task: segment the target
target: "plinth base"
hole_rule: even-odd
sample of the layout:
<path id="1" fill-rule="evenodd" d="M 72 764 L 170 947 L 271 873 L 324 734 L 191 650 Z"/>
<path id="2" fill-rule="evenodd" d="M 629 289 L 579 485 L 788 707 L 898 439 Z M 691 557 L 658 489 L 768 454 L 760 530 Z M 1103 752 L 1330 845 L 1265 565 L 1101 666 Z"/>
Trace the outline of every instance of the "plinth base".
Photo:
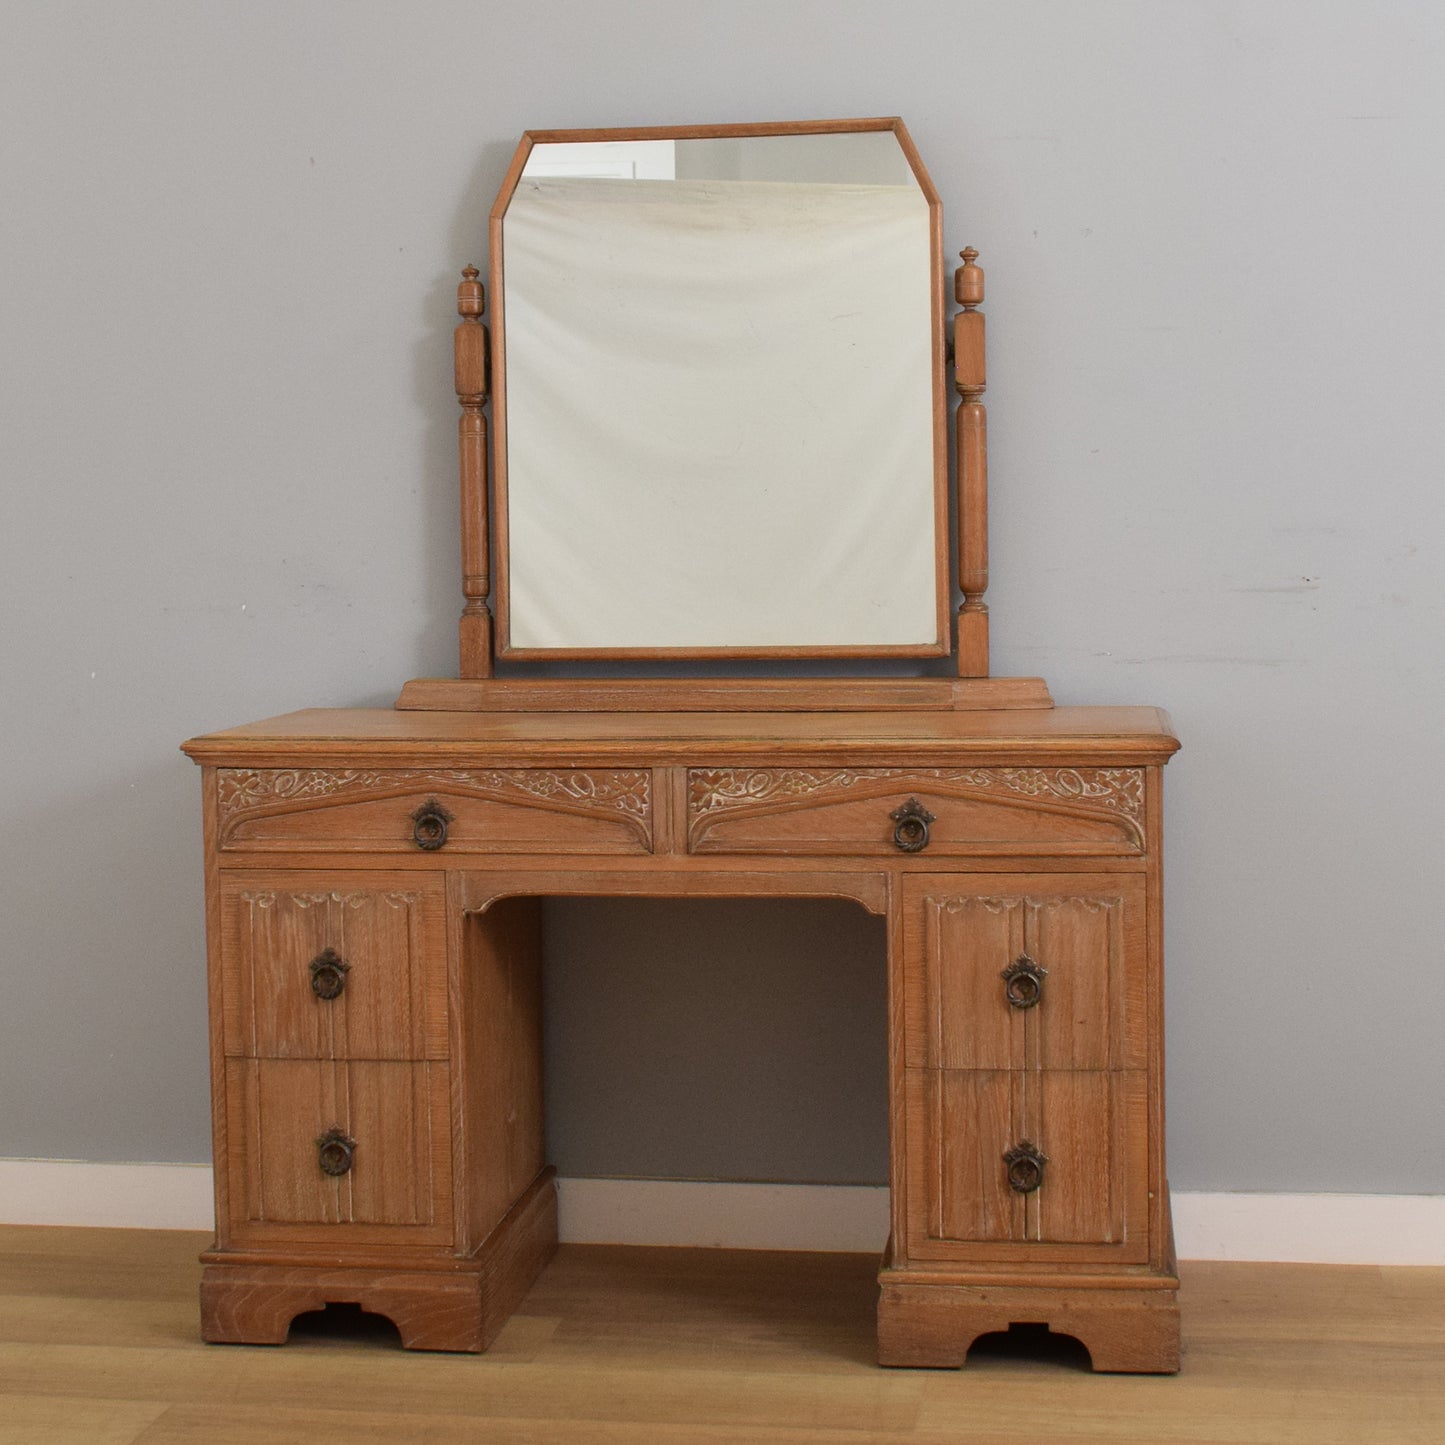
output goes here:
<path id="1" fill-rule="evenodd" d="M 332 1303 L 348 1303 L 392 1320 L 406 1349 L 475 1352 L 486 1350 L 557 1248 L 555 1169 L 546 1169 L 471 1256 L 428 1255 L 400 1249 L 392 1259 L 378 1249 L 364 1267 L 337 1268 L 307 1261 L 299 1251 L 286 1257 L 227 1252 L 206 1253 L 200 1294 L 202 1337 L 212 1343 L 284 1344 L 294 1317 Z"/>
<path id="2" fill-rule="evenodd" d="M 1142 1373 L 1175 1373 L 1180 1367 L 1180 1325 L 1175 1288 L 1079 1288 L 937 1283 L 889 1278 L 891 1271 L 883 1271 L 878 1312 L 879 1363 L 888 1366 L 960 1368 L 972 1344 L 983 1334 L 1007 1330 L 1011 1324 L 1046 1324 L 1052 1332 L 1069 1335 L 1087 1347 L 1094 1371 Z"/>

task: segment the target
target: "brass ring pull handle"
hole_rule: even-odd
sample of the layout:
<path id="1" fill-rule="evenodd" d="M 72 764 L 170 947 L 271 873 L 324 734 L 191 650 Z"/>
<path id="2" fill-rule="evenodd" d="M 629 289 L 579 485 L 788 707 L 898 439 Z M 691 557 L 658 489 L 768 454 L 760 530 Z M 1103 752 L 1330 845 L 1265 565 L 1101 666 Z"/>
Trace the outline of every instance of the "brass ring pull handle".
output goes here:
<path id="1" fill-rule="evenodd" d="M 921 852 L 929 843 L 929 826 L 937 819 L 915 798 L 911 797 L 889 816 L 894 821 L 893 844 L 901 851 L 910 853 Z"/>
<path id="2" fill-rule="evenodd" d="M 1009 1187 L 1016 1193 L 1027 1194 L 1037 1190 L 1042 1186 L 1047 1158 L 1030 1141 L 1024 1141 L 1005 1153 L 1003 1157 L 1006 1167 Z"/>
<path id="3" fill-rule="evenodd" d="M 426 851 L 434 851 L 443 847 L 447 840 L 448 826 L 454 816 L 443 807 L 437 799 L 429 798 L 411 814 L 413 825 L 413 840 L 417 847 Z"/>
<path id="4" fill-rule="evenodd" d="M 315 995 L 322 1000 L 333 1000 L 343 992 L 350 966 L 334 949 L 328 947 L 311 960 L 309 967 L 311 987 Z"/>
<path id="5" fill-rule="evenodd" d="M 355 1147 L 355 1141 L 347 1136 L 341 1129 L 334 1127 L 316 1140 L 318 1149 L 317 1162 L 322 1173 L 331 1177 L 340 1177 L 349 1172 L 352 1167 Z"/>
<path id="6" fill-rule="evenodd" d="M 1026 1010 L 1035 1007 L 1041 1001 L 1043 981 L 1049 972 L 1026 954 L 1022 954 L 999 975 L 1005 981 L 1005 996 L 1008 1004 L 1015 1009 Z"/>

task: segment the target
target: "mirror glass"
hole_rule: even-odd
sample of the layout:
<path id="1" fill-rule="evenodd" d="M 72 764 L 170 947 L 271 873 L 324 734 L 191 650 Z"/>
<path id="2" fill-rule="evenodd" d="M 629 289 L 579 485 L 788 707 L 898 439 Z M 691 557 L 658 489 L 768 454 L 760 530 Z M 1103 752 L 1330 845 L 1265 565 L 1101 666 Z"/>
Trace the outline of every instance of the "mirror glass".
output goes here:
<path id="1" fill-rule="evenodd" d="M 502 656 L 926 655 L 944 651 L 946 476 L 936 204 L 889 122 L 867 131 L 802 134 L 690 133 L 686 139 L 598 139 L 526 142 L 493 218 L 499 649 Z"/>

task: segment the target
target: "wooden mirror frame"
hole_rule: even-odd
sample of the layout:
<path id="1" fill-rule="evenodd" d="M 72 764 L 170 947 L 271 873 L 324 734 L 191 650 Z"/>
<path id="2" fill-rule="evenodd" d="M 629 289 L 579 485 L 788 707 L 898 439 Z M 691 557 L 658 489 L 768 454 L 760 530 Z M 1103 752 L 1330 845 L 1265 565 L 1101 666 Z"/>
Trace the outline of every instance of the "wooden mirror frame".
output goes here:
<path id="1" fill-rule="evenodd" d="M 493 467 L 491 471 L 491 514 L 493 518 L 494 562 L 491 607 L 495 619 L 493 649 L 498 662 L 550 662 L 554 660 L 587 660 L 595 663 L 624 659 L 698 663 L 717 660 L 818 659 L 837 657 L 947 657 L 951 651 L 951 592 L 948 547 L 948 408 L 946 404 L 944 308 L 942 301 L 944 262 L 941 202 L 902 123 L 884 120 L 842 120 L 792 124 L 751 124 L 747 126 L 692 126 L 667 129 L 527 131 L 517 149 L 491 212 L 490 239 L 491 354 L 491 426 L 493 433 Z M 829 481 L 836 501 L 829 501 L 827 512 L 836 520 L 848 513 L 844 498 L 857 489 L 875 501 L 898 485 L 906 487 L 907 509 L 921 513 L 909 526 L 916 549 L 926 536 L 925 527 L 932 527 L 928 542 L 928 571 L 909 571 L 910 580 L 866 570 L 871 563 L 859 557 L 864 573 L 852 578 L 843 572 L 832 572 L 824 603 L 811 603 L 812 614 L 833 629 L 864 594 L 875 591 L 882 597 L 910 590 L 918 603 L 928 596 L 928 629 L 910 638 L 869 643 L 844 629 L 828 642 L 793 634 L 784 640 L 744 642 L 748 628 L 735 615 L 743 606 L 741 568 L 746 568 L 742 552 L 729 552 L 721 574 L 701 593 L 694 577 L 685 586 L 692 598 L 706 598 L 704 606 L 723 635 L 705 642 L 695 636 L 690 642 L 626 644 L 614 639 L 591 643 L 539 644 L 521 642 L 519 629 L 523 611 L 522 593 L 512 586 L 526 559 L 514 549 L 512 475 L 514 460 L 522 476 L 522 460 L 540 438 L 532 428 L 522 432 L 522 418 L 514 415 L 509 396 L 512 358 L 507 321 L 513 301 L 522 301 L 513 278 L 512 251 L 524 241 L 511 228 L 525 177 L 538 149 L 555 146 L 611 146 L 641 142 L 707 142 L 711 140 L 741 140 L 766 142 L 784 139 L 821 142 L 830 136 L 884 143 L 900 169 L 899 178 L 909 177 L 909 204 L 919 208 L 909 223 L 914 245 L 921 243 L 919 256 L 910 256 L 906 277 L 919 311 L 889 306 L 890 325 L 899 325 L 901 316 L 909 316 L 911 336 L 893 338 L 898 352 L 921 369 L 917 380 L 926 380 L 926 391 L 909 389 L 920 414 L 906 421 L 919 449 L 918 466 L 894 477 L 835 468 Z M 815 376 L 828 376 L 834 366 L 861 368 L 863 393 L 876 394 L 881 378 L 893 369 L 894 351 L 869 346 L 849 349 L 847 355 L 827 351 L 820 336 L 809 352 L 806 370 Z M 893 417 L 876 416 L 864 423 L 859 413 L 841 407 L 815 435 L 815 446 L 854 455 L 867 449 L 868 436 L 897 430 Z M 727 433 L 739 438 L 755 435 L 765 419 L 744 403 L 735 408 L 731 398 L 742 377 L 713 389 L 707 406 Z M 625 493 L 621 474 L 588 483 L 578 472 L 578 490 L 587 493 L 586 507 L 601 501 L 608 516 L 622 516 L 638 499 Z M 868 305 L 867 299 L 854 296 L 843 276 L 818 272 L 818 281 L 827 292 L 829 304 L 842 311 Z M 680 414 L 651 400 L 644 405 L 642 426 L 663 425 Z M 594 394 L 606 381 L 597 376 L 571 382 L 564 390 Z M 799 411 L 779 419 L 793 435 L 805 428 L 806 412 Z M 528 591 L 536 591 L 540 570 L 538 552 L 531 548 Z M 556 390 L 556 371 L 565 357 L 549 357 L 545 364 L 549 390 Z M 748 527 L 744 544 L 760 535 L 781 538 L 786 529 Z M 828 391 L 835 400 L 849 388 L 841 373 L 828 379 Z M 643 605 L 643 612 L 655 617 L 659 606 L 669 615 L 674 608 L 653 595 Z M 720 485 L 721 493 L 736 496 L 748 485 L 742 476 Z M 730 288 L 725 312 L 731 316 L 746 295 Z M 682 306 L 708 306 L 700 291 L 689 290 Z M 685 559 L 687 546 L 698 546 L 698 539 L 690 538 L 680 546 L 676 539 L 668 546 Z M 630 190 L 626 184 L 602 182 L 611 198 Z M 627 319 L 620 315 L 606 334 L 613 338 L 627 327 Z M 802 236 L 789 236 L 785 241 L 793 255 L 807 241 Z M 584 249 L 595 257 L 602 242 L 591 235 Z M 878 538 L 869 538 L 866 547 L 874 558 L 881 556 Z M 767 453 L 762 470 L 750 467 L 750 475 L 762 475 L 774 458 Z M 679 330 L 676 357 L 680 364 L 686 355 Z M 533 428 L 549 431 L 531 407 Z M 835 225 L 856 225 L 857 221 L 832 216 Z M 788 473 L 776 473 L 774 482 L 789 485 Z M 746 515 L 746 507 L 729 507 L 734 517 Z M 686 598 L 674 597 L 672 603 L 686 611 Z M 637 438 L 641 454 L 647 454 L 647 439 Z M 638 465 L 626 465 L 620 471 L 636 475 Z M 595 517 L 588 532 L 605 523 L 603 517 Z M 579 298 L 578 316 L 592 303 Z M 814 525 L 825 525 L 821 515 L 809 524 L 809 536 Z M 626 369 L 626 357 L 618 350 L 615 357 Z M 759 395 L 756 404 L 765 408 L 768 400 Z M 527 473 L 534 484 L 540 480 L 528 468 Z M 577 378 L 579 368 L 573 363 L 570 374 Z M 517 508 L 524 503 L 519 484 Z M 642 535 L 652 533 L 652 527 L 644 525 Z M 781 594 L 775 604 L 787 607 Z M 517 426 L 515 445 L 512 431 L 514 419 Z M 600 591 L 609 591 L 607 582 L 601 582 Z M 519 387 L 526 373 L 516 374 Z M 769 631 L 774 622 L 770 606 Z M 519 278 L 525 269 L 519 259 Z M 627 587 L 623 577 L 615 584 Z M 579 318 L 573 324 L 586 328 Z M 779 571 L 769 575 L 776 582 Z"/>
<path id="2" fill-rule="evenodd" d="M 484 323 L 486 293 L 476 267 L 467 265 L 456 294 L 460 321 L 454 333 L 455 387 L 461 410 L 458 435 L 464 608 L 459 623 L 459 679 L 412 679 L 397 700 L 398 708 L 458 710 L 843 710 L 1052 707 L 1052 701 L 1041 678 L 991 678 L 989 671 L 989 613 L 984 598 L 988 583 L 986 382 L 983 272 L 972 247 L 964 250 L 954 276 L 955 313 L 950 344 L 943 291 L 942 205 L 901 119 L 890 117 L 805 122 L 524 132 L 490 215 L 490 269 L 495 337 Z M 492 612 L 492 528 L 488 407 L 494 370 L 500 395 L 505 386 L 502 302 L 502 219 L 531 150 L 538 144 L 842 133 L 887 130 L 895 134 L 929 206 L 933 309 L 935 484 L 938 491 L 936 549 L 954 554 L 955 574 L 941 555 L 939 573 L 961 593 L 952 638 L 956 677 L 912 677 L 576 679 L 494 676 L 498 652 Z M 718 658 L 898 655 L 899 649 L 770 649 L 610 650 L 601 656 L 710 661 Z M 952 549 L 947 536 L 949 489 L 943 373 L 951 352 L 955 392 L 956 532 Z M 495 430 L 499 555 L 505 557 L 505 412 L 498 406 Z M 913 649 L 911 655 L 947 655 L 943 649 Z M 949 611 L 952 588 L 945 585 L 940 602 Z"/>

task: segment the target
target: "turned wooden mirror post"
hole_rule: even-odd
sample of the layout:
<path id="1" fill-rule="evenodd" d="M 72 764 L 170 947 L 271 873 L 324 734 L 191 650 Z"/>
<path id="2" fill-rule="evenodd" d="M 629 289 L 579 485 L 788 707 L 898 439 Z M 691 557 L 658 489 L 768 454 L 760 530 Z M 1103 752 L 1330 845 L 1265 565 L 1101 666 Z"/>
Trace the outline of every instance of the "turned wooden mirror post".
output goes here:
<path id="1" fill-rule="evenodd" d="M 988 609 L 982 598 L 988 582 L 986 407 L 981 399 L 986 387 L 984 315 L 977 309 L 984 299 L 984 274 L 976 262 L 979 253 L 970 246 L 961 253 L 964 264 L 955 271 L 955 298 L 962 308 L 954 318 L 954 355 L 955 385 L 960 397 L 956 413 L 958 492 L 958 574 L 963 600 L 957 616 L 957 663 L 960 677 L 987 677 L 989 673 Z"/>
<path id="2" fill-rule="evenodd" d="M 461 538 L 464 608 L 460 621 L 460 677 L 483 678 L 492 676 L 493 636 L 488 596 L 490 587 L 490 545 L 488 481 L 489 455 L 488 421 L 484 410 L 488 395 L 489 333 L 482 319 L 485 309 L 485 293 L 476 267 L 468 265 L 457 291 L 457 307 L 461 319 L 454 332 L 455 389 L 461 408 L 458 431 L 461 508 Z"/>

